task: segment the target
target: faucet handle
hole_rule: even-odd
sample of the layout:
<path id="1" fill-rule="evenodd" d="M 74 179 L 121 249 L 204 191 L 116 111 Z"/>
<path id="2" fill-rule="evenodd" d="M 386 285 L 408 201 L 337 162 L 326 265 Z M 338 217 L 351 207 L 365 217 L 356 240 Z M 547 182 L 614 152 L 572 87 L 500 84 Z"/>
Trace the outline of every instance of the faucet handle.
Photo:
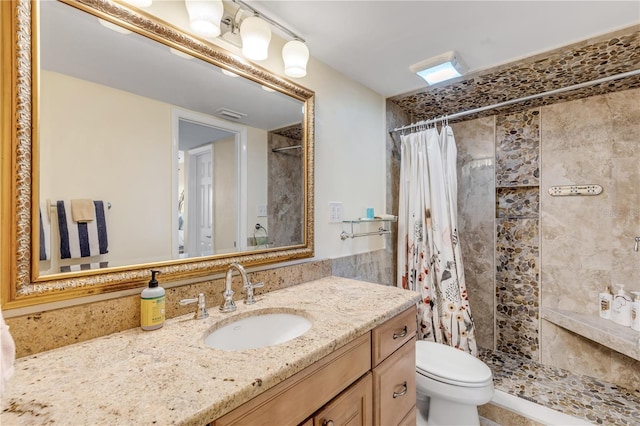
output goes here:
<path id="1" fill-rule="evenodd" d="M 197 309 L 194 316 L 195 319 L 203 319 L 208 317 L 209 315 L 206 309 L 205 295 L 203 293 L 199 293 L 198 298 L 183 299 L 179 302 L 181 306 L 185 306 L 190 304 L 197 303 Z"/>
<path id="2" fill-rule="evenodd" d="M 261 282 L 254 284 L 247 280 L 247 284 L 245 286 L 247 294 L 244 303 L 247 304 L 255 304 L 256 302 L 253 291 L 254 288 L 259 288 L 264 286 L 264 282 Z"/>
<path id="3" fill-rule="evenodd" d="M 232 312 L 236 310 L 236 305 L 234 301 L 233 300 L 233 296 L 235 292 L 229 288 L 230 289 L 226 289 L 223 293 L 224 300 L 223 304 L 218 308 L 222 312 Z"/>

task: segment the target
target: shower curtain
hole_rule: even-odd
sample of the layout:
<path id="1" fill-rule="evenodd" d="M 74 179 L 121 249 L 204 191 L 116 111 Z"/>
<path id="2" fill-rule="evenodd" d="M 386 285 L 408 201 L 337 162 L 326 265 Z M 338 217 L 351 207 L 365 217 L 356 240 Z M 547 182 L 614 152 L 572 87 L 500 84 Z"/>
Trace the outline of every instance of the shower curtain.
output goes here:
<path id="1" fill-rule="evenodd" d="M 423 300 L 418 304 L 419 338 L 453 346 L 476 356 L 477 352 L 474 323 L 471 315 L 465 283 L 462 259 L 457 232 L 457 183 L 456 162 L 457 152 L 452 128 L 446 124 L 439 135 L 436 127 L 401 136 L 401 156 L 398 231 L 398 287 L 420 292 Z"/>

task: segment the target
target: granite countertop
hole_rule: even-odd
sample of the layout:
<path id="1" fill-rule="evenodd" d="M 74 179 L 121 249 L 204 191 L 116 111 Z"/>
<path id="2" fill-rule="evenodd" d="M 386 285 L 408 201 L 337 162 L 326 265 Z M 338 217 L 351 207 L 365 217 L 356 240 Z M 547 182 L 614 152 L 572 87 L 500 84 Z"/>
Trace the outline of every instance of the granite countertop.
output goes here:
<path id="1" fill-rule="evenodd" d="M 16 363 L 14 376 L 8 382 L 2 400 L 1 424 L 11 425 L 28 424 L 203 424 L 221 416 L 315 362 L 411 306 L 420 298 L 418 293 L 391 287 L 335 277 L 329 277 L 258 296 L 256 305 L 247 306 L 240 302 L 237 311 L 229 314 L 220 313 L 215 306 L 209 308 L 209 318 L 195 321 L 192 314 L 168 320 L 162 329 L 147 332 L 133 329 L 73 345 L 18 359 Z M 203 337 L 220 325 L 259 310 L 275 312 L 298 312 L 309 318 L 313 325 L 307 333 L 286 343 L 266 348 L 227 352 L 204 346 Z"/>

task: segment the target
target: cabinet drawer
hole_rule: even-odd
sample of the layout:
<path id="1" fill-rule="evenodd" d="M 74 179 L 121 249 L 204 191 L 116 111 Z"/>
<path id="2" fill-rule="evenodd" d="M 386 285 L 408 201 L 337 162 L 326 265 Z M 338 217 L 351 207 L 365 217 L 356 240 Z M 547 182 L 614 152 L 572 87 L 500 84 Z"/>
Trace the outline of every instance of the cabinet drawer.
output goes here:
<path id="1" fill-rule="evenodd" d="M 371 369 L 371 335 L 367 333 L 303 370 L 261 394 L 227 414 L 214 421 L 214 426 L 243 425 L 257 426 L 262 425 L 296 425 L 302 422 L 364 374 Z"/>
<path id="2" fill-rule="evenodd" d="M 333 425 L 336 426 L 367 426 L 372 424 L 373 411 L 372 380 L 372 374 L 368 373 L 356 383 L 333 400 L 318 412 L 314 417 L 313 426 L 320 426 Z"/>
<path id="3" fill-rule="evenodd" d="M 401 346 L 412 338 L 416 336 L 417 326 L 416 308 L 414 306 L 379 326 L 372 331 L 372 360 L 373 366 L 376 366 Z"/>
<path id="4" fill-rule="evenodd" d="M 374 424 L 382 426 L 398 425 L 411 410 L 415 410 L 416 394 L 415 349 L 415 335 L 408 342 L 373 370 L 374 390 Z"/>

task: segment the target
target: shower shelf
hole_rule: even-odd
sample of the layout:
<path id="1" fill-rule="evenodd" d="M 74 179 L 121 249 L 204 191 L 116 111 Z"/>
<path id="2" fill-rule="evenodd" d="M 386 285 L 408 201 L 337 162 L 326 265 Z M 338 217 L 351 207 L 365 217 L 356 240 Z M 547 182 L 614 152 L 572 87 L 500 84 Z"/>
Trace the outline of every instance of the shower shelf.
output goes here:
<path id="1" fill-rule="evenodd" d="M 397 222 L 397 216 L 392 218 L 384 219 L 383 218 L 365 219 L 347 220 L 343 221 L 343 225 L 348 224 L 350 228 L 350 232 L 342 231 L 340 235 L 341 240 L 351 239 L 360 237 L 369 236 L 377 236 L 382 235 L 391 234 L 388 224 L 393 222 Z M 377 230 L 368 232 L 354 232 L 354 225 L 358 226 L 360 224 L 366 224 L 369 223 L 381 223 Z"/>
<path id="2" fill-rule="evenodd" d="M 610 320 L 602 319 L 596 314 L 587 315 L 559 309 L 547 308 L 542 308 L 541 315 L 543 319 L 556 325 L 602 345 L 610 349 L 623 354 L 636 360 L 640 361 L 640 333 L 630 328 L 619 325 Z"/>

